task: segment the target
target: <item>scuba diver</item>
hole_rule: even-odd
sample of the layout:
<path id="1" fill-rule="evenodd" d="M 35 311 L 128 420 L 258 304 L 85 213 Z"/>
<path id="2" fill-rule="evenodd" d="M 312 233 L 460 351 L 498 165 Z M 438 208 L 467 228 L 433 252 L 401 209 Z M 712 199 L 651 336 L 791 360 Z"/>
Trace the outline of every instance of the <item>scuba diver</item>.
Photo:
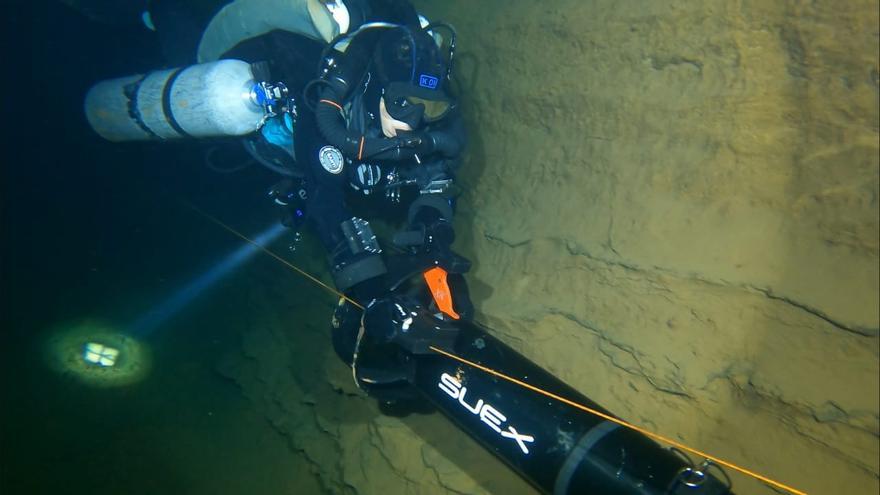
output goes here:
<path id="1" fill-rule="evenodd" d="M 349 24 L 349 34 L 337 37 L 320 50 L 318 74 L 293 94 L 302 94 L 301 104 L 292 103 L 265 124 L 262 131 L 245 140 L 245 146 L 258 160 L 290 174 L 272 188 L 269 195 L 284 209 L 284 223 L 298 229 L 304 222 L 312 227 L 327 252 L 331 272 L 336 288 L 364 306 L 388 293 L 406 279 L 430 270 L 440 270 L 442 298 L 434 301 L 431 310 L 439 318 L 470 318 L 473 312 L 463 275 L 471 263 L 452 252 L 455 191 L 454 180 L 465 144 L 465 129 L 451 86 L 451 65 L 455 47 L 455 31 L 445 24 L 428 24 L 407 2 L 393 1 L 361 5 L 360 24 Z M 344 362 L 353 365 L 361 310 L 341 300 L 333 319 L 333 348 Z M 404 376 L 361 366 L 361 385 L 388 402 L 407 396 Z M 404 227 L 392 235 L 387 246 L 379 241 L 367 217 L 401 221 Z M 303 69 L 303 64 L 277 67 L 285 57 L 278 56 L 269 71 L 280 74 L 288 88 L 297 86 L 297 77 L 286 72 Z M 249 42 L 232 50 L 232 55 L 243 60 L 256 59 L 247 53 Z M 336 47 L 345 42 L 344 53 Z"/>
<path id="2" fill-rule="evenodd" d="M 295 230 L 311 226 L 326 251 L 330 271 L 341 298 L 331 321 L 335 353 L 351 368 L 356 384 L 383 404 L 411 405 L 425 399 L 544 493 L 720 495 L 731 493 L 729 483 L 708 471 L 715 465 L 708 459 L 699 466 L 637 431 L 524 357 L 472 321 L 473 310 L 464 276 L 471 262 L 453 252 L 456 176 L 467 139 L 452 79 L 457 33 L 449 24 L 427 21 L 405 0 L 235 0 L 231 2 L 152 0 L 142 16 L 146 25 L 156 29 L 169 60 L 178 67 L 99 82 L 86 95 L 85 112 L 92 129 L 109 141 L 129 141 L 216 138 L 239 140 L 253 159 L 281 176 L 268 195 L 281 210 L 283 223 Z M 401 226 L 380 241 L 370 222 L 377 218 Z M 559 395 L 538 395 L 528 388 L 554 391 Z M 498 368 L 519 379 L 500 379 Z M 574 402 L 590 409 L 570 407 Z"/>
<path id="3" fill-rule="evenodd" d="M 278 2 L 273 10 L 256 0 L 209 6 L 169 0 L 152 0 L 147 15 L 173 61 L 184 64 L 207 58 L 205 52 L 216 52 L 212 57 L 244 61 L 257 84 L 251 89 L 252 100 L 264 108 L 258 130 L 239 138 L 253 159 L 282 176 L 269 190 L 270 199 L 280 206 L 283 223 L 296 231 L 309 226 L 325 248 L 335 287 L 362 307 L 398 288 L 408 279 L 430 271 L 439 298 L 429 302 L 429 310 L 440 319 L 470 318 L 474 314 L 463 275 L 470 267 L 469 261 L 451 251 L 456 189 L 454 181 L 465 145 L 465 130 L 451 81 L 456 31 L 446 23 L 430 23 L 405 0 L 327 0 L 320 3 L 333 22 L 329 43 L 303 29 L 290 30 L 304 19 L 291 20 L 297 4 L 308 11 L 308 20 L 317 25 L 322 12 L 315 12 L 316 2 L 290 2 L 284 11 Z M 341 300 L 332 319 L 334 350 L 347 365 L 353 364 L 362 310 Z M 388 404 L 409 397 L 405 376 L 391 373 L 381 363 L 375 368 L 362 365 L 360 385 Z M 160 129 L 169 127 L 180 136 L 194 135 L 174 110 L 164 112 L 167 122 L 152 124 L 146 111 L 134 111 L 139 126 L 164 139 Z M 187 71 L 171 73 L 163 80 L 163 101 L 173 106 L 173 87 L 186 84 Z M 369 221 L 378 218 L 404 225 L 381 243 Z M 148 76 L 127 89 L 140 107 L 152 82 Z M 237 31 L 241 34 L 224 39 L 220 48 L 209 47 L 217 32 Z M 196 78 L 192 91 L 205 91 L 205 76 Z M 192 35 L 192 25 L 208 22 L 199 38 Z M 272 29 L 252 37 L 267 22 Z M 263 13 L 258 22 L 240 20 Z M 97 117 L 90 120 L 101 134 Z M 216 70 L 228 78 L 227 70 Z"/>

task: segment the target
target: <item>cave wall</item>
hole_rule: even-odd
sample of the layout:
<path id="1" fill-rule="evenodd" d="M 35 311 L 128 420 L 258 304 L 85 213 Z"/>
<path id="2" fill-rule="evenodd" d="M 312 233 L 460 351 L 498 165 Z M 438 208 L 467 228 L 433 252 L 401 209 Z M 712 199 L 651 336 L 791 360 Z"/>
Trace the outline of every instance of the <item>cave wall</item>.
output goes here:
<path id="1" fill-rule="evenodd" d="M 632 1 L 428 0 L 416 3 L 429 18 L 451 21 L 459 30 L 457 65 L 472 142 L 461 178 L 466 192 L 460 204 L 458 249 L 476 262 L 470 281 L 481 319 L 513 345 L 622 417 L 814 493 L 876 493 L 878 489 L 878 307 L 878 168 L 878 6 L 876 2 Z M 737 475 L 734 483 L 741 493 L 773 493 L 762 485 Z"/>
<path id="2" fill-rule="evenodd" d="M 878 329 L 878 222 L 878 5 L 870 2 L 640 2 L 626 1 L 427 0 L 415 2 L 429 18 L 449 20 L 460 30 L 456 63 L 472 143 L 460 179 L 466 191 L 459 204 L 456 249 L 476 262 L 469 281 L 480 316 L 502 339 L 623 418 L 812 493 L 875 494 L 880 488 Z M 233 381 L 299 456 L 303 482 L 290 490 L 356 494 L 534 493 L 532 489 L 439 415 L 386 416 L 358 389 L 330 347 L 327 322 L 335 300 L 302 279 L 281 276 L 273 264 L 254 268 L 240 286 L 252 317 L 242 330 L 243 348 L 221 359 L 218 372 Z M 323 253 L 313 240 L 302 242 L 291 260 L 313 274 L 324 271 Z M 777 493 L 741 475 L 732 475 L 737 493 Z"/>

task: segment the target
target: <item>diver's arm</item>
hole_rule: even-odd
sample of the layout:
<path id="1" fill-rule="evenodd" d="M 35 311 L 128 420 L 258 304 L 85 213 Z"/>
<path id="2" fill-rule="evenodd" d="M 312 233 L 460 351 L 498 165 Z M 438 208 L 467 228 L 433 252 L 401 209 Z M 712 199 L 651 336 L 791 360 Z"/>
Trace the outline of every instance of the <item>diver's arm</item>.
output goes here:
<path id="1" fill-rule="evenodd" d="M 398 161 L 411 159 L 422 150 L 429 151 L 430 142 L 422 135 L 388 138 L 369 137 L 348 129 L 342 111 L 344 100 L 342 96 L 343 90 L 329 85 L 321 91 L 321 96 L 315 111 L 317 122 L 322 134 L 330 143 L 338 148 L 347 156 L 361 161 L 366 159 L 381 160 L 393 160 Z"/>
<path id="2" fill-rule="evenodd" d="M 345 92 L 349 91 L 350 85 L 334 84 L 323 89 L 315 113 L 319 128 L 328 141 L 341 150 L 346 156 L 355 157 L 360 161 L 365 159 L 402 161 L 411 159 L 415 156 L 439 155 L 446 158 L 454 158 L 461 154 L 466 144 L 466 134 L 460 115 L 456 114 L 449 117 L 450 121 L 446 126 L 421 132 L 390 138 L 375 138 L 362 135 L 347 128 L 342 113 L 342 104 Z"/>
<path id="3" fill-rule="evenodd" d="M 453 110 L 452 114 L 448 116 L 441 127 L 430 129 L 426 134 L 424 148 L 428 153 L 435 153 L 447 158 L 458 158 L 464 150 L 467 143 L 466 132 L 462 117 L 459 111 Z"/>
<path id="4" fill-rule="evenodd" d="M 424 133 L 425 139 L 430 142 L 428 148 L 422 148 L 422 162 L 401 174 L 403 178 L 413 180 L 423 193 L 410 204 L 406 231 L 421 231 L 426 233 L 425 238 L 431 238 L 431 245 L 425 245 L 423 249 L 447 252 L 451 252 L 451 245 L 455 237 L 452 229 L 453 209 L 453 201 L 448 198 L 447 192 L 455 178 L 461 159 L 461 155 L 467 143 L 466 132 L 460 111 L 454 110 L 445 120 Z"/>

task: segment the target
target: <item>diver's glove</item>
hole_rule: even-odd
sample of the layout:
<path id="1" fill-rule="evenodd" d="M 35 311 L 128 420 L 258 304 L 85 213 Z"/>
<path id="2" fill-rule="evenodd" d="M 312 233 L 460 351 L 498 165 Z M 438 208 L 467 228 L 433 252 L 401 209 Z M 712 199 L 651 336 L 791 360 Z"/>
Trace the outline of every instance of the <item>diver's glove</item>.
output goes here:
<path id="1" fill-rule="evenodd" d="M 437 194 L 426 194 L 418 197 L 409 207 L 407 223 L 407 228 L 394 236 L 393 243 L 399 247 L 409 249 L 413 252 L 435 253 L 444 254 L 450 250 L 455 237 L 451 222 L 453 214 L 449 199 Z"/>
<path id="2" fill-rule="evenodd" d="M 386 298 L 375 300 L 365 308 L 362 322 L 364 333 L 358 346 L 391 347 L 410 355 L 431 354 L 430 347 L 452 348 L 458 335 L 458 329 L 447 320 L 441 320 L 431 315 L 430 311 L 413 298 L 399 295 L 390 295 Z"/>
<path id="3" fill-rule="evenodd" d="M 352 363 L 363 311 L 345 298 L 340 298 L 331 320 L 333 348 L 339 358 L 348 365 Z M 360 282 L 346 292 L 346 297 L 355 301 L 364 306 L 375 300 L 389 296 L 388 289 L 385 276 L 377 276 Z"/>
<path id="4" fill-rule="evenodd" d="M 396 404 L 397 414 L 423 408 L 416 405 L 423 400 L 411 385 L 415 378 L 414 356 L 433 353 L 430 347 L 453 348 L 459 330 L 450 321 L 438 319 L 430 315 L 430 311 L 411 298 L 388 294 L 382 298 L 370 302 L 363 312 L 353 306 L 341 300 L 334 315 L 333 341 L 335 350 L 351 368 L 358 387 L 380 401 L 380 405 Z M 340 337 L 344 335 L 352 337 L 343 341 Z M 342 331 L 347 325 L 349 330 Z"/>
<path id="5" fill-rule="evenodd" d="M 414 133 L 410 139 L 416 139 L 417 141 L 411 141 L 419 155 L 427 155 L 436 153 L 448 158 L 456 157 L 462 152 L 463 145 L 455 133 L 438 130 L 433 131 L 423 131 Z"/>
<path id="6" fill-rule="evenodd" d="M 438 319 L 430 315 L 429 311 L 412 298 L 396 295 L 390 296 L 370 302 L 363 314 L 351 364 L 355 378 L 361 388 L 375 395 L 376 390 L 405 387 L 414 380 L 413 356 L 433 353 L 429 347 L 452 348 L 458 335 L 458 329 L 451 322 Z"/>

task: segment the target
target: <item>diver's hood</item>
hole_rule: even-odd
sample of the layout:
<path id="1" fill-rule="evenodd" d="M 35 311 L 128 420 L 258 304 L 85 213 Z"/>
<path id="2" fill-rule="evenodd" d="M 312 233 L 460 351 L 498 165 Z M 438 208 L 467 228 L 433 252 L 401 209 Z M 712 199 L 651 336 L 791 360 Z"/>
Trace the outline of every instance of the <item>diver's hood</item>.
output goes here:
<path id="1" fill-rule="evenodd" d="M 415 129 L 422 120 L 429 121 L 439 120 L 447 114 L 454 102 L 444 88 L 448 79 L 448 64 L 432 36 L 425 31 L 407 28 L 400 28 L 385 33 L 381 39 L 375 55 L 376 74 L 383 89 L 387 111 L 393 118 L 408 123 Z"/>

